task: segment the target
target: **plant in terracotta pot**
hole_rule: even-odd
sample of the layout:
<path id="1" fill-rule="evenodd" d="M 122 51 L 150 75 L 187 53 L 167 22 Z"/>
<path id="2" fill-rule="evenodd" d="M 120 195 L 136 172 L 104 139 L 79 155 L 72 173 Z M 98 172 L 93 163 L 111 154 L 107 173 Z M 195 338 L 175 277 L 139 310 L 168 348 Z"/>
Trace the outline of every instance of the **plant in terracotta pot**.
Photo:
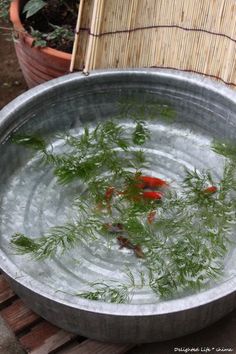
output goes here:
<path id="1" fill-rule="evenodd" d="M 43 82 L 65 74 L 69 72 L 74 36 L 74 32 L 78 12 L 79 0 L 31 0 L 27 1 L 23 0 L 4 0 L 0 5 L 0 10 L 6 17 L 6 8 L 9 6 L 10 19 L 13 25 L 14 31 L 14 39 L 15 47 L 20 66 L 28 86 L 32 87 Z"/>

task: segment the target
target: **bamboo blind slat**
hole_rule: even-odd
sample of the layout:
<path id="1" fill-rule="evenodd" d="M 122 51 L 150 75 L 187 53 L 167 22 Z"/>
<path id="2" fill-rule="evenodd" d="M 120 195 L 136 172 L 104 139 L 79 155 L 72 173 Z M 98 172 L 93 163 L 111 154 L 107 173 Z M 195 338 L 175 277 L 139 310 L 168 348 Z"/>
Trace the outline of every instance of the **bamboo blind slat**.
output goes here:
<path id="1" fill-rule="evenodd" d="M 219 79 L 236 87 L 236 66 L 235 62 L 236 52 L 236 0 L 230 0 L 106 0 L 84 0 L 77 54 L 75 62 L 75 68 L 80 69 L 84 66 L 86 71 L 98 68 L 150 67 L 172 68 L 202 73 Z"/>
<path id="2" fill-rule="evenodd" d="M 76 58 L 76 54 L 78 45 L 79 38 L 79 34 L 81 22 L 83 8 L 84 2 L 84 0 L 80 0 L 80 2 L 79 7 L 77 20 L 75 32 L 75 37 L 73 46 L 72 57 L 70 65 L 70 72 L 72 72 L 74 68 Z"/>
<path id="3" fill-rule="evenodd" d="M 82 10 L 80 27 L 79 32 L 79 36 L 77 44 L 77 50 L 75 50 L 76 55 L 75 56 L 74 68 L 80 70 L 82 70 L 84 66 L 86 49 L 87 47 L 89 36 L 89 32 L 88 30 L 90 27 L 92 15 L 93 12 L 94 0 L 84 0 L 83 4 L 83 8 Z"/>

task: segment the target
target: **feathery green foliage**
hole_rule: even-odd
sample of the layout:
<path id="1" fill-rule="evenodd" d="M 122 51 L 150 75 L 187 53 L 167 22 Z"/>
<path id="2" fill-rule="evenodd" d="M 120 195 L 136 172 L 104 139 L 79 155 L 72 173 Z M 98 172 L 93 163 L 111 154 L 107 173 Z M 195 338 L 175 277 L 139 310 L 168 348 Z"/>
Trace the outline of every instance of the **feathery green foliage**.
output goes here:
<path id="1" fill-rule="evenodd" d="M 22 234 L 18 233 L 12 236 L 11 242 L 18 253 L 22 254 L 26 253 L 30 253 L 32 257 L 37 260 L 41 260 L 50 257 L 52 257 L 58 249 L 62 252 L 72 247 L 76 242 L 80 241 L 82 235 L 84 235 L 80 233 L 81 226 L 75 224 L 71 224 L 67 224 L 62 226 L 57 226 L 50 229 L 49 233 L 43 236 L 33 239 L 31 239 Z"/>
<path id="2" fill-rule="evenodd" d="M 65 136 L 65 143 L 71 148 L 70 151 L 61 155 L 46 149 L 46 143 L 42 137 L 15 135 L 12 139 L 13 142 L 36 150 L 43 154 L 43 161 L 54 166 L 54 173 L 58 178 L 59 182 L 63 184 L 67 184 L 78 178 L 87 182 L 94 179 L 95 176 L 101 175 L 104 171 L 109 172 L 114 176 L 119 176 L 127 174 L 126 170 L 129 168 L 141 168 L 145 160 L 142 151 L 133 151 L 130 147 L 132 142 L 127 140 L 126 133 L 122 126 L 111 121 L 107 121 L 103 124 L 99 124 L 93 129 L 89 129 L 85 127 L 83 133 L 78 137 L 69 135 Z M 144 143 L 149 137 L 149 131 L 145 127 L 140 137 Z M 134 135 L 140 123 L 138 121 L 133 133 Z"/>
<path id="3" fill-rule="evenodd" d="M 145 122 L 141 121 L 137 121 L 136 127 L 133 133 L 132 139 L 134 144 L 137 145 L 143 145 L 149 137 L 150 133 L 148 129 L 145 125 Z"/>
<path id="4" fill-rule="evenodd" d="M 129 284 L 119 284 L 115 286 L 100 282 L 90 284 L 91 290 L 76 294 L 87 299 L 121 303 L 130 301 L 130 292 L 147 284 L 146 277 L 148 273 L 148 285 L 158 297 L 167 299 L 207 287 L 211 281 L 217 280 L 223 272 L 223 263 L 230 243 L 232 228 L 236 221 L 236 204 L 234 195 L 236 188 L 236 160 L 233 147 L 224 143 L 213 142 L 212 149 L 227 158 L 222 178 L 217 184 L 209 171 L 187 170 L 179 192 L 166 188 L 163 199 L 159 200 L 147 200 L 142 197 L 142 192 L 137 182 L 146 163 L 144 150 L 132 150 L 133 144 L 142 145 L 150 138 L 151 134 L 143 120 L 137 120 L 134 128 L 129 135 L 121 125 L 108 120 L 92 129 L 86 127 L 79 137 L 68 135 L 64 136 L 65 144 L 70 146 L 65 154 L 58 154 L 48 149 L 46 143 L 41 137 L 19 136 L 14 139 L 16 143 L 31 147 L 41 153 L 45 162 L 52 165 L 60 183 L 69 183 L 76 178 L 87 184 L 87 194 L 76 198 L 74 206 L 78 209 L 78 218 L 73 223 L 52 228 L 47 235 L 33 239 L 18 233 L 12 237 L 12 243 L 18 252 L 31 254 L 35 259 L 43 259 L 64 251 L 82 240 L 85 242 L 105 238 L 109 235 L 112 240 L 118 236 L 107 229 L 107 219 L 111 225 L 122 224 L 122 235 L 128 239 L 132 253 L 137 245 L 141 247 L 145 258 L 138 260 L 146 270 L 140 276 L 142 281 L 137 286 L 134 273 L 128 269 Z M 217 186 L 215 193 L 204 193 L 209 186 Z M 155 212 L 156 216 L 152 222 L 148 222 L 148 215 Z"/>
<path id="5" fill-rule="evenodd" d="M 74 295 L 87 299 L 92 300 L 98 300 L 110 303 L 126 303 L 130 302 L 130 294 L 129 289 L 126 285 L 122 284 L 117 284 L 116 287 L 111 285 L 108 285 L 103 282 L 97 282 L 89 284 L 91 288 L 95 289 L 91 291 L 89 291 L 81 292 Z"/>
<path id="6" fill-rule="evenodd" d="M 236 162 L 236 143 L 227 141 L 229 142 L 224 141 L 214 140 L 212 144 L 212 150 L 218 154 L 223 156 L 231 160 L 232 163 L 232 161 Z"/>
<path id="7" fill-rule="evenodd" d="M 133 119 L 137 121 L 155 120 L 159 119 L 170 123 L 174 121 L 176 113 L 170 106 L 159 100 L 156 100 L 151 97 L 148 97 L 148 95 L 144 95 L 138 98 L 133 96 L 127 96 L 121 98 L 119 102 L 119 118 L 129 118 Z"/>
<path id="8" fill-rule="evenodd" d="M 39 151 L 45 152 L 46 150 L 46 143 L 44 139 L 40 136 L 32 135 L 14 135 L 11 140 L 12 140 L 13 143 L 27 147 L 28 147 L 34 150 Z"/>

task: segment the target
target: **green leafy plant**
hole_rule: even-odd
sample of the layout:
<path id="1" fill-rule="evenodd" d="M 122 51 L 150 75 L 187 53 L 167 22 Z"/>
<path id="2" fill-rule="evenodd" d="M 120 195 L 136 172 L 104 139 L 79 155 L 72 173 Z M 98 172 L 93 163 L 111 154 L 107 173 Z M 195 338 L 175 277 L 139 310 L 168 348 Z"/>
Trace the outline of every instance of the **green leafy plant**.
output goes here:
<path id="1" fill-rule="evenodd" d="M 67 52 L 71 52 L 74 39 L 74 30 L 78 12 L 79 0 L 28 0 L 24 5 L 21 14 L 21 20 L 27 32 L 34 38 L 33 45 L 41 47 L 49 46 Z M 9 16 L 9 9 L 11 0 L 0 0 L 0 18 L 1 18 L 8 22 Z M 10 26 L 8 30 L 11 30 Z"/>
<path id="2" fill-rule="evenodd" d="M 26 18 L 28 18 L 34 15 L 48 4 L 45 1 L 41 0 L 29 0 L 25 5 L 22 11 L 23 14 L 26 14 Z"/>
<path id="3" fill-rule="evenodd" d="M 74 39 L 74 33 L 71 29 L 70 27 L 66 27 L 66 26 L 63 27 L 52 25 L 53 31 L 49 33 L 43 33 L 37 30 L 34 30 L 31 26 L 31 34 L 34 38 L 33 45 L 34 46 L 46 47 L 49 41 L 54 41 L 55 45 L 60 44 L 66 42 L 72 42 Z"/>
<path id="4" fill-rule="evenodd" d="M 31 26 L 31 34 L 34 39 L 33 42 L 33 46 L 38 47 L 45 47 L 47 46 L 47 42 L 45 38 L 45 34 L 44 34 L 41 32 L 37 30 L 34 30 Z"/>

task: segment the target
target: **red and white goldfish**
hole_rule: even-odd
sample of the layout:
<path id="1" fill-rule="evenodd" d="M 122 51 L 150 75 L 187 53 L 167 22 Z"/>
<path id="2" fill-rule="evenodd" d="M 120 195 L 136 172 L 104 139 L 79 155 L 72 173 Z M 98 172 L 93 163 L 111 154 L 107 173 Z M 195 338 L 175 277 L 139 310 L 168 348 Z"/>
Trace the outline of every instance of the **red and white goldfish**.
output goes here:
<path id="1" fill-rule="evenodd" d="M 155 191 L 144 191 L 141 195 L 143 199 L 150 200 L 161 200 L 163 196 L 163 193 Z"/>
<path id="2" fill-rule="evenodd" d="M 155 190 L 159 188 L 165 188 L 169 187 L 169 184 L 164 180 L 160 178 L 149 176 L 142 176 L 142 175 L 137 177 L 137 180 L 141 182 L 142 183 L 138 184 L 138 187 L 142 189 L 148 189 Z"/>

